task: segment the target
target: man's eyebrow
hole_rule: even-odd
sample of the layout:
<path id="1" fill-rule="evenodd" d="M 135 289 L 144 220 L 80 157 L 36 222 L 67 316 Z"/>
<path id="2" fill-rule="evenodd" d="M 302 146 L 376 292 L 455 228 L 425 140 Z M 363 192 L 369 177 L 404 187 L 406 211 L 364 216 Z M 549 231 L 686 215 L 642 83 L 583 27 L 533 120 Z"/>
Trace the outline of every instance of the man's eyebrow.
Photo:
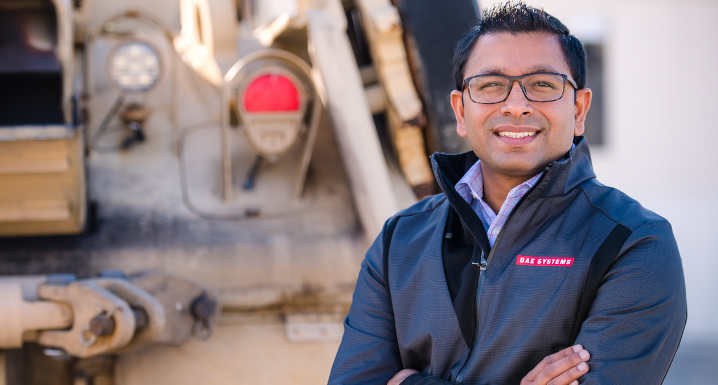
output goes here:
<path id="1" fill-rule="evenodd" d="M 557 73 L 562 72 L 553 67 L 548 65 L 540 65 L 538 66 L 532 67 L 528 73 L 548 72 Z"/>
<path id="2" fill-rule="evenodd" d="M 526 74 L 543 72 L 560 73 L 557 69 L 548 65 L 538 65 L 533 67 L 532 67 L 527 71 L 521 74 L 517 74 L 517 76 Z M 489 68 L 483 69 L 474 75 L 496 75 L 511 76 L 507 72 L 500 68 L 493 68 Z"/>
<path id="3" fill-rule="evenodd" d="M 506 72 L 499 68 L 490 68 L 484 70 L 477 73 L 477 75 L 502 75 L 507 76 Z"/>

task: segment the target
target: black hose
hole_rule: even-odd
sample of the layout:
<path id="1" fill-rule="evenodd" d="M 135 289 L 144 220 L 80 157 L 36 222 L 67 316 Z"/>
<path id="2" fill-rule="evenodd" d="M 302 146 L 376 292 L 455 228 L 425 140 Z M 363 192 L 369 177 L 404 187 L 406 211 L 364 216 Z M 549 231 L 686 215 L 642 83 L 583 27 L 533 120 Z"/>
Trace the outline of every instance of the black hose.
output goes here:
<path id="1" fill-rule="evenodd" d="M 259 171 L 264 159 L 261 155 L 257 155 L 250 169 L 243 185 L 243 189 L 247 191 L 253 189 L 255 182 L 256 178 L 258 177 Z"/>

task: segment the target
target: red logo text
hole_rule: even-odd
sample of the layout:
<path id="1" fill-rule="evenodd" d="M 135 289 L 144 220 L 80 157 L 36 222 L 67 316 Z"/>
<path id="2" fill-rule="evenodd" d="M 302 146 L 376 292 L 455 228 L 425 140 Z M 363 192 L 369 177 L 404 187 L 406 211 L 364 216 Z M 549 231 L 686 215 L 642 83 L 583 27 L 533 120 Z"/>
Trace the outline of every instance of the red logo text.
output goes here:
<path id="1" fill-rule="evenodd" d="M 516 263 L 517 265 L 540 266 L 572 266 L 575 258 L 548 258 L 528 256 L 518 255 Z"/>

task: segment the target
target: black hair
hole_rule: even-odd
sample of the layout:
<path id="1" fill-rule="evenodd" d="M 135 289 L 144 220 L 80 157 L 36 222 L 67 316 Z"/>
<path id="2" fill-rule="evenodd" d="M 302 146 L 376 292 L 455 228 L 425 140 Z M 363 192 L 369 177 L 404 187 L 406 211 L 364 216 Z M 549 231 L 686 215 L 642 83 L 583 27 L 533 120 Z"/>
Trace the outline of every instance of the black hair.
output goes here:
<path id="1" fill-rule="evenodd" d="M 467 61 L 480 36 L 491 33 L 507 32 L 515 35 L 520 33 L 539 32 L 545 32 L 556 35 L 566 61 L 571 72 L 571 76 L 575 81 L 579 89 L 584 88 L 586 80 L 586 55 L 582 44 L 575 36 L 571 35 L 568 28 L 559 20 L 542 9 L 527 5 L 521 1 L 509 1 L 502 4 L 498 4 L 484 10 L 483 16 L 473 28 L 457 43 L 454 53 L 454 74 L 457 90 L 462 91 L 464 87 L 464 74 Z"/>

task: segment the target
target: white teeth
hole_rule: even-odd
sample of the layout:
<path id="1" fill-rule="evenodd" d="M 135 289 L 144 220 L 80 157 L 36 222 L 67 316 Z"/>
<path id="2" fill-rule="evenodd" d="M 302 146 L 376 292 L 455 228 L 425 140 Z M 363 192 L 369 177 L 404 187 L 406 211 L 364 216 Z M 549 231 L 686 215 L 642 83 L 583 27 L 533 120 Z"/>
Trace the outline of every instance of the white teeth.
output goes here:
<path id="1" fill-rule="evenodd" d="M 498 135 L 500 136 L 504 136 L 514 138 L 521 138 L 529 136 L 533 136 L 537 133 L 535 132 L 499 132 Z"/>

